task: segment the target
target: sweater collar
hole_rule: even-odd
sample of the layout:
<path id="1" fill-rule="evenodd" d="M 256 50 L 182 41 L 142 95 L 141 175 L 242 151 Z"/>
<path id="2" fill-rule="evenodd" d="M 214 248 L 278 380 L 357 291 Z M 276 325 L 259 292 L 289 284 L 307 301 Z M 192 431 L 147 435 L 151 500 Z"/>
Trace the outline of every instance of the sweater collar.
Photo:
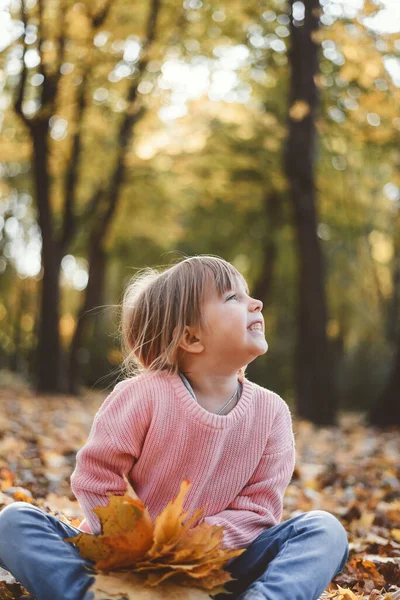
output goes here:
<path id="1" fill-rule="evenodd" d="M 253 401 L 254 393 L 254 384 L 245 377 L 240 378 L 242 385 L 242 390 L 240 398 L 235 407 L 226 415 L 219 415 L 209 412 L 196 402 L 194 400 L 190 392 L 186 387 L 179 374 L 166 373 L 162 375 L 169 381 L 173 389 L 175 396 L 189 414 L 198 421 L 208 426 L 218 429 L 223 429 L 231 427 L 243 418 Z"/>

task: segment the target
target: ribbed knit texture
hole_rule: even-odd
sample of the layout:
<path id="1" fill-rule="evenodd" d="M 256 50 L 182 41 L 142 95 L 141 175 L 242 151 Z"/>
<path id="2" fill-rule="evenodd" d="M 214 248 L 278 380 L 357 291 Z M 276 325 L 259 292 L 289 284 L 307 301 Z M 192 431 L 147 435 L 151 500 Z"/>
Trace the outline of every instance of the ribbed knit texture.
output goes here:
<path id="1" fill-rule="evenodd" d="M 147 507 L 153 520 L 177 494 L 183 479 L 188 478 L 191 483 L 183 508 L 191 514 L 195 508 L 204 508 L 203 518 L 207 523 L 224 526 L 224 545 L 239 548 L 247 547 L 263 530 L 281 521 L 283 496 L 292 476 L 295 460 L 294 439 L 290 412 L 286 403 L 276 394 L 244 378 L 241 397 L 235 407 L 226 415 L 215 415 L 196 403 L 178 374 L 147 372 L 118 383 L 103 403 L 95 416 L 87 443 L 78 451 L 75 469 L 71 477 L 71 487 L 82 508 L 85 518 L 80 525 L 81 530 L 100 534 L 100 523 L 91 508 L 108 505 L 107 493 L 118 495 L 125 493 L 125 483 L 121 474 L 126 474 L 137 494 Z"/>

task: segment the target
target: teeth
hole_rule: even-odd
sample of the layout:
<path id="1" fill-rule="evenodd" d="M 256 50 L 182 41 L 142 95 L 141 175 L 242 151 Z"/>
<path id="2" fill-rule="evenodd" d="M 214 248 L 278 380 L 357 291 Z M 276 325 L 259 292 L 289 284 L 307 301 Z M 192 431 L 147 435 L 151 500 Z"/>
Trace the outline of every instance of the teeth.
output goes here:
<path id="1" fill-rule="evenodd" d="M 261 323 L 257 323 L 252 325 L 248 328 L 251 330 L 262 330 L 262 326 Z"/>

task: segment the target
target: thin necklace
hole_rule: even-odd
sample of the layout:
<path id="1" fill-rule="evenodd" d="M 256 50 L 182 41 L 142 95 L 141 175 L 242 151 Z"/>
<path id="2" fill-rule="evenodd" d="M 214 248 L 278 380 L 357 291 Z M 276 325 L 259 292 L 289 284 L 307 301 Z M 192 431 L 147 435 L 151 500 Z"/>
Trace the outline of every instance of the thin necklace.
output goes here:
<path id="1" fill-rule="evenodd" d="M 238 382 L 237 388 L 233 395 L 223 406 L 216 414 L 220 415 L 223 410 L 231 403 L 238 394 L 239 390 L 239 384 Z M 181 373 L 182 376 L 185 380 L 196 402 L 198 403 L 198 401 L 194 393 L 193 389 L 191 385 L 185 376 Z"/>
<path id="2" fill-rule="evenodd" d="M 239 388 L 239 383 L 237 387 L 237 388 L 234 394 L 231 398 L 217 413 L 219 415 L 233 400 L 238 394 Z"/>

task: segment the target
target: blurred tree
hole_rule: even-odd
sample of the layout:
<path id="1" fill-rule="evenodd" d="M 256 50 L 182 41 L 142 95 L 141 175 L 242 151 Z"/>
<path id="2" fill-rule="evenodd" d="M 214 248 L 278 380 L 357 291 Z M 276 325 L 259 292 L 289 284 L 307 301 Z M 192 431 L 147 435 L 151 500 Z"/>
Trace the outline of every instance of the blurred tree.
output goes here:
<path id="1" fill-rule="evenodd" d="M 285 159 L 287 175 L 290 185 L 299 256 L 298 285 L 298 326 L 295 365 L 296 410 L 298 415 L 321 425 L 329 425 L 334 423 L 337 401 L 332 359 L 327 338 L 327 311 L 325 294 L 323 257 L 317 231 L 318 222 L 315 193 L 315 121 L 318 102 L 316 79 L 319 70 L 318 45 L 312 37 L 318 32 L 319 15 L 319 0 L 304 0 L 304 17 L 300 20 L 294 11 L 296 3 L 292 0 L 291 43 L 289 54 L 291 69 L 291 86 L 289 98 L 289 127 Z"/>
<path id="2" fill-rule="evenodd" d="M 375 372 L 371 381 L 365 374 L 364 380 L 369 387 L 373 386 L 375 398 L 368 413 L 369 423 L 381 426 L 400 423 L 399 399 L 400 395 L 399 364 L 400 357 L 399 334 L 400 327 L 398 310 L 400 293 L 400 203 L 398 163 L 399 159 L 398 147 L 400 123 L 398 116 L 400 108 L 400 88 L 391 74 L 390 65 L 398 54 L 399 42 L 397 34 L 378 33 L 368 26 L 368 18 L 378 14 L 383 4 L 366 1 L 359 18 L 353 21 L 339 20 L 324 31 L 319 37 L 324 53 L 323 73 L 318 83 L 324 90 L 325 110 L 337 124 L 320 123 L 323 143 L 332 145 L 334 165 L 342 172 L 350 167 L 364 191 L 362 196 L 358 185 L 354 190 L 356 197 L 366 205 L 366 197 L 371 196 L 371 207 L 364 216 L 364 230 L 360 235 L 369 260 L 366 294 L 375 296 L 378 309 L 378 319 L 374 323 L 376 330 L 373 337 L 375 348 L 371 355 L 371 365 L 365 364 L 367 352 L 361 348 L 364 359 L 363 372 L 371 372 L 381 360 L 386 364 L 379 375 Z M 363 339 L 361 343 L 370 346 L 371 340 Z M 352 376 L 356 386 L 358 377 Z M 361 308 L 362 302 L 360 298 L 357 303 Z M 365 68 L 358 68 L 361 61 Z"/>
<path id="3" fill-rule="evenodd" d="M 371 425 L 382 427 L 396 425 L 400 425 L 400 330 L 399 307 L 398 303 L 400 296 L 400 205 L 395 220 L 396 226 L 394 260 L 393 277 L 393 300 L 392 305 L 389 310 L 388 321 L 389 325 L 388 332 L 392 339 L 394 352 L 389 375 L 385 387 L 374 405 L 370 410 L 368 414 L 368 420 Z"/>
<path id="4" fill-rule="evenodd" d="M 106 265 L 105 240 L 112 223 L 118 203 L 121 198 L 121 191 L 126 178 L 126 155 L 132 143 L 134 127 L 144 114 L 144 109 L 140 101 L 138 103 L 138 88 L 148 63 L 152 45 L 156 38 L 156 27 L 161 7 L 161 0 L 151 0 L 145 34 L 141 49 L 141 57 L 137 64 L 135 76 L 129 86 L 127 91 L 125 111 L 117 130 L 117 154 L 114 167 L 110 175 L 109 182 L 105 190 L 96 192 L 103 203 L 103 209 L 96 219 L 88 241 L 88 250 L 89 276 L 83 302 L 79 310 L 75 330 L 70 349 L 68 375 L 67 373 L 68 392 L 75 395 L 78 391 L 78 351 L 81 345 L 84 328 L 89 311 L 101 302 Z"/>
<path id="5" fill-rule="evenodd" d="M 263 234 L 262 243 L 262 259 L 259 277 L 253 285 L 252 295 L 256 298 L 261 299 L 265 307 L 269 304 L 272 296 L 273 284 L 275 274 L 278 249 L 277 237 L 282 224 L 282 197 L 275 191 L 265 192 L 264 199 L 264 209 L 263 211 L 268 223 L 268 233 Z"/>
<path id="6" fill-rule="evenodd" d="M 39 0 L 36 6 L 35 25 L 28 23 L 32 17 L 24 1 L 21 2 L 22 40 L 22 68 L 16 94 L 14 108 L 28 129 L 33 147 L 33 173 L 37 206 L 43 244 L 42 249 L 43 279 L 41 291 L 41 304 L 37 359 L 37 390 L 43 392 L 56 392 L 59 388 L 60 343 L 59 336 L 59 275 L 61 259 L 73 235 L 77 224 L 73 216 L 73 207 L 75 199 L 75 183 L 80 154 L 80 130 L 76 131 L 70 165 L 66 180 L 63 231 L 57 238 L 51 204 L 51 175 L 49 161 L 50 150 L 49 143 L 49 121 L 56 113 L 56 104 L 59 100 L 59 89 L 66 48 L 66 17 L 68 9 L 66 3 L 52 8 L 56 10 L 57 29 L 50 34 L 49 28 L 48 15 L 42 0 Z M 38 96 L 33 102 L 37 102 L 37 109 L 30 117 L 23 108 L 28 94 L 28 50 L 27 37 L 29 33 L 28 27 L 34 27 L 37 32 L 38 74 L 41 82 Z M 109 2 L 96 14 L 90 16 L 85 24 L 94 31 L 104 22 L 110 7 Z M 78 96 L 78 115 L 84 110 L 88 65 L 84 72 Z"/>
<path id="7" fill-rule="evenodd" d="M 11 51 L 22 48 L 20 74 L 15 96 L 14 109 L 26 126 L 32 143 L 33 179 L 42 239 L 42 253 L 43 275 L 37 357 L 37 390 L 43 392 L 60 391 L 59 278 L 61 258 L 80 230 L 86 231 L 89 279 L 71 348 L 69 367 L 69 392 L 76 392 L 77 359 L 76 354 L 80 344 L 86 313 L 99 302 L 105 269 L 104 243 L 120 198 L 120 190 L 124 181 L 126 153 L 131 144 L 133 128 L 144 114 L 143 104 L 138 96 L 138 87 L 150 57 L 161 5 L 160 0 L 150 0 L 147 12 L 142 3 L 134 15 L 135 23 L 132 27 L 133 12 L 126 1 L 117 6 L 108 1 L 94 7 L 92 2 L 76 4 L 65 1 L 48 5 L 39 0 L 28 7 L 21 2 L 22 46 L 17 41 Z M 88 152 L 93 153 L 99 134 L 107 138 L 105 115 L 100 116 L 100 123 L 91 123 L 96 114 L 96 85 L 111 71 L 111 81 L 120 81 L 127 77 L 128 84 L 121 88 L 117 104 L 123 102 L 124 116 L 119 119 L 110 113 L 107 125 L 116 137 L 109 147 L 114 149 L 114 165 L 108 173 L 107 181 L 96 169 L 84 170 L 83 165 Z M 125 64 L 116 63 L 113 54 L 121 53 L 119 38 L 133 34 Z M 100 31 L 106 22 L 113 32 L 114 38 L 112 50 L 105 60 L 100 49 L 109 33 Z M 36 53 L 37 74 L 32 77 L 28 70 L 33 67 L 29 60 Z M 56 152 L 54 144 L 68 137 L 62 153 L 59 144 Z M 84 209 L 76 204 L 83 194 L 87 197 Z M 32 36 L 36 43 L 36 51 L 29 47 Z M 64 136 L 67 125 L 72 129 L 72 135 Z M 73 81 L 67 76 L 75 70 Z"/>

